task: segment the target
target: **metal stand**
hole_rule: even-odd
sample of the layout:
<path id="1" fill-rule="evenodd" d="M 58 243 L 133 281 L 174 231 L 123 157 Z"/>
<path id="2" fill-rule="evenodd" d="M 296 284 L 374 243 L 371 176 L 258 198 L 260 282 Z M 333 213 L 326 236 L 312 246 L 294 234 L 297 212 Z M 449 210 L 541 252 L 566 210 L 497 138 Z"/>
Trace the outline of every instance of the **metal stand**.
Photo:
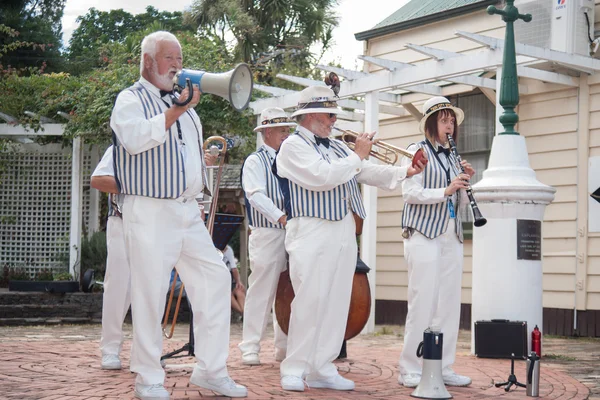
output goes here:
<path id="1" fill-rule="evenodd" d="M 514 373 L 514 354 L 515 353 L 511 354 L 511 372 L 506 382 L 498 383 L 495 384 L 496 387 L 506 386 L 504 389 L 507 393 L 513 385 L 524 388 L 527 386 L 523 384 L 518 382 L 515 374 Z"/>
<path id="2" fill-rule="evenodd" d="M 194 344 L 193 321 L 193 312 L 190 303 L 186 296 L 186 300 L 190 311 L 189 324 L 189 334 L 188 343 L 185 344 L 180 348 L 168 353 L 161 356 L 161 365 L 165 366 L 164 365 L 164 360 L 171 358 L 194 357 Z M 185 351 L 187 351 L 187 355 L 177 355 Z"/>
<path id="3" fill-rule="evenodd" d="M 338 359 L 345 359 L 347 358 L 346 341 L 345 339 L 342 344 L 342 346 L 339 354 L 337 358 Z"/>

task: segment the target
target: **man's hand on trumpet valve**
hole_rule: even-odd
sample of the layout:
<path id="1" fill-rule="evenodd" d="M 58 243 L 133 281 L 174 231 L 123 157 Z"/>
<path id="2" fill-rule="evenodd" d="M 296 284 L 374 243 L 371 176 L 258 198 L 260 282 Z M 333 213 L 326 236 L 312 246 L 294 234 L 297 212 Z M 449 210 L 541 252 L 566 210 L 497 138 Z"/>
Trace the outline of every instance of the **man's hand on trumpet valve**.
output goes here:
<path id="1" fill-rule="evenodd" d="M 407 171 L 407 177 L 410 177 L 417 174 L 421 173 L 424 169 L 427 164 L 428 160 L 427 155 L 426 153 L 423 153 L 423 159 L 419 160 L 414 166 L 410 165 Z"/>
<path id="2" fill-rule="evenodd" d="M 460 174 L 453 179 L 448 187 L 446 187 L 445 192 L 444 191 L 445 196 L 449 196 L 461 189 L 467 189 L 469 186 L 469 181 L 470 177 L 466 174 Z"/>
<path id="3" fill-rule="evenodd" d="M 471 177 L 472 177 L 475 175 L 475 171 L 471 164 L 466 161 L 467 160 L 462 160 L 460 163 L 464 169 L 464 172 L 467 174 Z"/>
<path id="4" fill-rule="evenodd" d="M 362 133 L 358 135 L 355 141 L 354 145 L 354 149 L 355 153 L 359 156 L 362 161 L 367 158 L 371 150 L 373 143 L 373 139 L 375 132 L 369 133 Z"/>

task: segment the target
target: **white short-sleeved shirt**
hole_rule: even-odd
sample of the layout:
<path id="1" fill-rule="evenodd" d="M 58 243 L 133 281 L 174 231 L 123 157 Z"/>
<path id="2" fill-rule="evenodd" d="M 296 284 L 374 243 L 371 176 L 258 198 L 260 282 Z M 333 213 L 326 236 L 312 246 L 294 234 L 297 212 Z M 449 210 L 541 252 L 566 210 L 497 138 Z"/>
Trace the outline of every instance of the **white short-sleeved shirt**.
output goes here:
<path id="1" fill-rule="evenodd" d="M 227 245 L 223 253 L 223 260 L 229 269 L 232 270 L 237 267 L 237 261 L 234 254 L 233 249 L 228 245 Z"/>
<path id="2" fill-rule="evenodd" d="M 108 148 L 92 174 L 92 176 L 114 176 L 113 152 L 113 147 L 111 144 Z"/>

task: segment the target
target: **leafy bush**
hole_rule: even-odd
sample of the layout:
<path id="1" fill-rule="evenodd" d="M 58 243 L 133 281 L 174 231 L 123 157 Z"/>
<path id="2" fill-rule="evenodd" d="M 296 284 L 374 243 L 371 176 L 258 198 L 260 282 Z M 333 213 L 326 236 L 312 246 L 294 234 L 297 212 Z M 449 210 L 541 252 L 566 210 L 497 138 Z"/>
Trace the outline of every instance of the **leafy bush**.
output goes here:
<path id="1" fill-rule="evenodd" d="M 95 270 L 97 276 L 99 275 L 104 276 L 106 265 L 107 252 L 106 237 L 106 233 L 101 231 L 92 233 L 89 237 L 83 237 L 81 244 L 81 271 L 82 273 L 89 269 Z"/>
<path id="2" fill-rule="evenodd" d="M 47 268 L 42 268 L 36 272 L 34 277 L 34 281 L 50 281 L 54 280 L 52 270 Z"/>
<path id="3" fill-rule="evenodd" d="M 25 269 L 20 267 L 12 266 L 9 264 L 5 264 L 2 269 L 2 273 L 0 275 L 0 287 L 7 287 L 10 280 L 27 280 L 27 281 L 31 280 L 30 273 Z"/>
<path id="4" fill-rule="evenodd" d="M 55 272 L 53 276 L 53 280 L 56 281 L 73 281 L 73 278 L 71 274 L 67 271 L 62 271 L 60 272 Z"/>

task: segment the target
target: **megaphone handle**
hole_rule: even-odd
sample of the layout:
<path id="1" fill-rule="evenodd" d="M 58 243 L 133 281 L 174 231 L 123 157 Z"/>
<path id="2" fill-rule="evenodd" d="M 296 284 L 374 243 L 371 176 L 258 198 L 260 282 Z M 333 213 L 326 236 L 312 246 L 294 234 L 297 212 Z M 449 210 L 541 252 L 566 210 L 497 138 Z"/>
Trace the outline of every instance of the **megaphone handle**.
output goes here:
<path id="1" fill-rule="evenodd" d="M 193 96 L 193 87 L 190 79 L 186 77 L 186 84 L 188 91 L 188 98 L 185 100 L 181 102 L 177 100 L 177 99 L 173 97 L 172 100 L 175 105 L 180 106 L 184 106 L 188 104 L 192 100 Z"/>
<path id="2" fill-rule="evenodd" d="M 423 356 L 423 352 L 424 342 L 420 342 L 417 349 L 416 354 L 417 357 L 419 358 Z"/>

